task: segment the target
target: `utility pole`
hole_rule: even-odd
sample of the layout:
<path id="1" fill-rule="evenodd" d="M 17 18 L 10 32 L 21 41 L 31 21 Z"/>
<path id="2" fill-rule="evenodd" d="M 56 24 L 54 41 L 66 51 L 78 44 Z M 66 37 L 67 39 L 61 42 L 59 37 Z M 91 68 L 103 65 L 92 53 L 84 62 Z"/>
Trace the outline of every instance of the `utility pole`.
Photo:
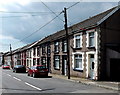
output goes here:
<path id="1" fill-rule="evenodd" d="M 2 56 L 2 65 L 6 64 L 5 63 L 4 59 L 5 55 L 4 53 Z"/>
<path id="2" fill-rule="evenodd" d="M 67 15 L 66 8 L 64 8 L 64 12 L 65 22 L 65 26 L 66 36 L 67 48 L 67 71 L 68 79 L 70 79 L 70 60 L 69 55 L 70 57 L 69 50 L 69 38 L 67 25 Z"/>
<path id="3" fill-rule="evenodd" d="M 13 63 L 12 58 L 12 48 L 10 43 L 10 51 L 11 63 L 10 62 L 11 68 L 13 68 L 13 64 L 12 61 Z"/>

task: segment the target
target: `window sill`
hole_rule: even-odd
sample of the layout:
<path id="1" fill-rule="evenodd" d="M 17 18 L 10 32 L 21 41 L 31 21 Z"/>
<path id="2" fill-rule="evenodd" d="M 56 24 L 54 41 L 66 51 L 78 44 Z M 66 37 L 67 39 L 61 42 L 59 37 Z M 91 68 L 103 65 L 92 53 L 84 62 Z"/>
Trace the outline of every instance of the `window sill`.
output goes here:
<path id="1" fill-rule="evenodd" d="M 47 54 L 49 56 L 52 54 Z"/>
<path id="2" fill-rule="evenodd" d="M 53 52 L 56 54 L 60 53 L 57 51 L 58 52 Z"/>
<path id="3" fill-rule="evenodd" d="M 81 69 L 73 69 L 74 71 L 83 72 L 83 70 Z"/>
<path id="4" fill-rule="evenodd" d="M 95 46 L 90 46 L 92 47 L 86 47 L 89 49 L 95 49 Z"/>
<path id="5" fill-rule="evenodd" d="M 63 53 L 67 53 L 67 51 L 63 51 Z"/>
<path id="6" fill-rule="evenodd" d="M 81 47 L 77 48 L 73 48 L 74 50 L 78 50 L 83 48 Z"/>
<path id="7" fill-rule="evenodd" d="M 53 69 L 58 70 L 59 70 L 61 69 L 55 68 Z"/>

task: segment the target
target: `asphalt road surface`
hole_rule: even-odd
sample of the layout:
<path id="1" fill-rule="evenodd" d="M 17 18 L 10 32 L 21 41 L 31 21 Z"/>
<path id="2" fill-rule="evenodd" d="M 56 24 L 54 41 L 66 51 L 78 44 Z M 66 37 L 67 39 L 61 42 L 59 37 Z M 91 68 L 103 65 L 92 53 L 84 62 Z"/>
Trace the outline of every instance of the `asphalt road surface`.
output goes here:
<path id="1" fill-rule="evenodd" d="M 1 77 L 2 75 L 2 93 L 118 93 L 115 91 L 111 90 L 98 87 L 89 85 L 85 85 L 80 83 L 73 82 L 62 79 L 51 77 L 52 76 L 41 78 L 34 78 L 27 76 L 27 73 L 13 73 L 12 70 L 4 70 L 0 69 L 2 70 L 2 74 L 0 74 Z"/>

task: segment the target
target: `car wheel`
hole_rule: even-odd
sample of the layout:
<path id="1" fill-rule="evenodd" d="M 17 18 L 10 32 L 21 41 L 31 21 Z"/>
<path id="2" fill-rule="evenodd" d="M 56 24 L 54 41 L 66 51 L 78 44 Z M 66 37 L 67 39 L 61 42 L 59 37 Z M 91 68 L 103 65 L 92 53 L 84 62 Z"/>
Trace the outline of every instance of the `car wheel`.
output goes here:
<path id="1" fill-rule="evenodd" d="M 29 72 L 27 75 L 30 76 Z"/>
<path id="2" fill-rule="evenodd" d="M 30 77 L 34 76 L 32 75 L 34 74 L 30 74 Z"/>
<path id="3" fill-rule="evenodd" d="M 36 74 L 34 73 L 33 72 L 33 77 L 36 78 Z"/>
<path id="4" fill-rule="evenodd" d="M 15 73 L 17 73 L 17 70 L 15 70 Z"/>
<path id="5" fill-rule="evenodd" d="M 47 72 L 46 77 L 48 77 L 48 73 Z"/>

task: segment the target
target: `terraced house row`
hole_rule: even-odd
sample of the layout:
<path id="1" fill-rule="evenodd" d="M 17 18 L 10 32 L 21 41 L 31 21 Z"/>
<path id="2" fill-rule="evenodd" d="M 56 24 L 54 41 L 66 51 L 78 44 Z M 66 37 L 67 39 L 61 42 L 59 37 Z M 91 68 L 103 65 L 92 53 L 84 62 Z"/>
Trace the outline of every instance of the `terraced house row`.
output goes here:
<path id="1" fill-rule="evenodd" d="M 95 80 L 106 80 L 104 79 L 111 80 L 120 80 L 120 75 L 119 77 L 120 69 L 120 6 L 117 6 L 97 15 L 83 21 L 74 25 L 69 27 L 68 30 L 69 38 L 68 36 L 69 42 L 69 49 L 70 57 L 69 55 L 70 61 L 70 76 L 74 76 L 78 77 L 87 78 Z M 67 75 L 67 70 L 68 72 L 67 65 L 67 49 L 66 34 L 65 30 L 61 30 L 40 40 L 33 43 L 17 49 L 13 51 L 12 52 L 12 62 L 11 61 L 10 53 L 5 53 L 4 56 L 5 63 L 12 63 L 12 64 L 12 66 L 17 64 L 21 64 L 27 66 L 25 67 L 29 67 L 35 65 L 45 65 L 49 68 L 49 72 L 51 73 L 68 76 Z M 45 30 L 48 31 L 50 30 Z"/>

